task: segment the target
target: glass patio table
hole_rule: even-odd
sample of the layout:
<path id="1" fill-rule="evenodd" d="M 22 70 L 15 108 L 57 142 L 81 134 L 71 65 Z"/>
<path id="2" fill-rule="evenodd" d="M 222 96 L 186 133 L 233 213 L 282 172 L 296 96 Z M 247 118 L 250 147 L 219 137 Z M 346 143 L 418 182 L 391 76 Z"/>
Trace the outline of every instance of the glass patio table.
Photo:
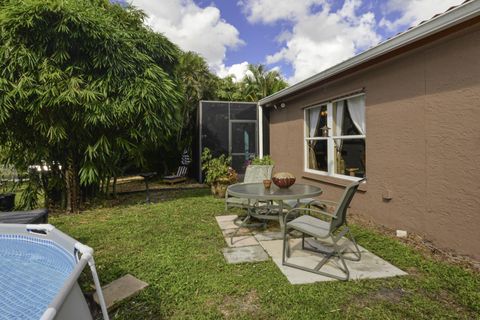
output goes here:
<path id="1" fill-rule="evenodd" d="M 323 192 L 321 188 L 314 186 L 303 184 L 295 184 L 287 188 L 280 188 L 273 184 L 272 184 L 270 188 L 265 188 L 263 183 L 238 183 L 240 184 L 235 184 L 228 187 L 228 194 L 235 197 L 263 201 L 275 201 L 278 205 L 278 216 L 274 216 L 266 214 L 258 214 L 253 211 L 249 213 L 252 217 L 259 219 L 275 220 L 278 219 L 282 232 L 284 228 L 284 218 L 283 213 L 285 200 L 297 200 L 319 196 Z"/>

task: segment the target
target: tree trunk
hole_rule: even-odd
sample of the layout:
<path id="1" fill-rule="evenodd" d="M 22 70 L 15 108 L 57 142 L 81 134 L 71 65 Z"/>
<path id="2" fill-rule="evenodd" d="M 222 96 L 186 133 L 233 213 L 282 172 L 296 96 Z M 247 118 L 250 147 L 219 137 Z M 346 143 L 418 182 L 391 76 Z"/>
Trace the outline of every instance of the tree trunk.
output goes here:
<path id="1" fill-rule="evenodd" d="M 105 178 L 105 194 L 106 198 L 109 198 L 109 193 L 110 183 L 110 179 L 111 179 L 109 175 Z"/>
<path id="2" fill-rule="evenodd" d="M 116 189 L 117 183 L 117 176 L 115 172 L 114 176 L 112 188 L 113 198 L 116 199 L 117 197 Z"/>
<path id="3" fill-rule="evenodd" d="M 104 193 L 104 180 L 103 176 L 100 176 L 99 183 L 99 191 L 100 193 Z"/>
<path id="4" fill-rule="evenodd" d="M 40 177 L 40 183 L 41 183 L 44 194 L 44 206 L 48 209 L 50 209 L 51 203 L 50 193 L 48 179 L 47 174 L 48 176 L 48 172 L 44 172 L 43 170 L 39 173 Z"/>
<path id="5" fill-rule="evenodd" d="M 65 180 L 66 186 L 66 197 L 67 203 L 66 208 L 67 212 L 74 213 L 78 212 L 80 208 L 80 187 L 78 169 L 76 164 L 74 160 L 71 158 L 67 160 L 66 172 L 65 176 L 66 182 Z"/>

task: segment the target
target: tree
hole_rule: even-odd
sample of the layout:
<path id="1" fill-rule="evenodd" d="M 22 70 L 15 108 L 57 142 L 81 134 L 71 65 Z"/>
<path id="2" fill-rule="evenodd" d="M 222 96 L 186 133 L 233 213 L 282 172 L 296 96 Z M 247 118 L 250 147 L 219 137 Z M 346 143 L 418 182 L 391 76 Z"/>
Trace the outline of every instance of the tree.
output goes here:
<path id="1" fill-rule="evenodd" d="M 175 115 L 181 97 L 172 76 L 180 50 L 162 35 L 153 32 L 143 26 L 144 13 L 130 7 L 125 9 L 103 0 L 0 0 L 0 127 L 0 142 L 7 154 L 8 161 L 22 168 L 44 161 L 51 169 L 51 179 L 60 184 L 69 211 L 77 211 L 88 190 L 95 189 L 103 178 L 109 177 L 119 170 L 121 161 L 128 160 L 142 162 L 144 148 L 165 145 L 178 127 L 178 119 Z"/>
<path id="2" fill-rule="evenodd" d="M 178 151 L 182 151 L 186 147 L 191 145 L 194 132 L 195 122 L 195 113 L 200 100 L 204 100 L 213 99 L 215 92 L 216 76 L 211 73 L 207 64 L 203 57 L 194 52 L 186 52 L 181 55 L 176 70 L 176 77 L 184 97 L 181 102 L 181 109 L 179 113 L 181 125 L 177 135 L 177 143 Z"/>
<path id="3" fill-rule="evenodd" d="M 287 87 L 288 85 L 283 79 L 278 71 L 273 70 L 271 71 L 267 71 L 264 65 L 257 65 L 249 64 L 247 73 L 241 83 L 241 91 L 246 100 L 255 102 Z"/>
<path id="4" fill-rule="evenodd" d="M 234 77 L 230 75 L 228 77 L 222 78 L 217 79 L 216 85 L 216 89 L 215 94 L 217 99 L 221 101 L 247 101 L 246 97 L 242 96 L 242 93 L 240 89 L 240 83 L 234 82 Z"/>

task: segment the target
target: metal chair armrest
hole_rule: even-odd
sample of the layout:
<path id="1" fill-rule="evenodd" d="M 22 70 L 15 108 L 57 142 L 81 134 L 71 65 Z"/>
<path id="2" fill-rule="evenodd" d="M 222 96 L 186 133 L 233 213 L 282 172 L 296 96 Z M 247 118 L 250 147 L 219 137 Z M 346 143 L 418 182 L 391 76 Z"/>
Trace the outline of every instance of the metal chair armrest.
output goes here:
<path id="1" fill-rule="evenodd" d="M 321 200 L 318 200 L 314 201 L 316 202 L 327 205 L 338 206 L 339 203 L 334 201 L 319 199 Z"/>
<path id="2" fill-rule="evenodd" d="M 288 216 L 292 214 L 293 213 L 298 212 L 302 213 L 302 211 L 305 212 L 307 212 L 307 214 L 312 215 L 309 213 L 315 213 L 323 215 L 328 217 L 332 219 L 336 219 L 337 218 L 336 216 L 324 211 L 316 209 L 308 208 L 296 208 L 292 209 L 286 214 L 284 220 L 286 224 Z"/>

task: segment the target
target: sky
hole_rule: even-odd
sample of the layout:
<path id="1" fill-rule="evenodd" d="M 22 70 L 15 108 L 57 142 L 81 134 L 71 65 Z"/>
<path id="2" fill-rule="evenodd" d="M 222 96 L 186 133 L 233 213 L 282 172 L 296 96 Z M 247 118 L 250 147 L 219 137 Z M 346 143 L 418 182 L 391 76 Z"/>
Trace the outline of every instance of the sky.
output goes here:
<path id="1" fill-rule="evenodd" d="M 374 46 L 388 38 L 456 5 L 460 4 L 465 0 L 116 0 L 125 1 L 142 10 L 149 16 L 146 22 L 154 31 L 162 33 L 183 50 L 197 52 L 205 58 L 211 70 L 221 77 L 233 74 L 238 81 L 243 78 L 249 63 L 266 65 L 268 70 L 278 70 L 290 84 L 294 84 L 341 62 Z"/>

